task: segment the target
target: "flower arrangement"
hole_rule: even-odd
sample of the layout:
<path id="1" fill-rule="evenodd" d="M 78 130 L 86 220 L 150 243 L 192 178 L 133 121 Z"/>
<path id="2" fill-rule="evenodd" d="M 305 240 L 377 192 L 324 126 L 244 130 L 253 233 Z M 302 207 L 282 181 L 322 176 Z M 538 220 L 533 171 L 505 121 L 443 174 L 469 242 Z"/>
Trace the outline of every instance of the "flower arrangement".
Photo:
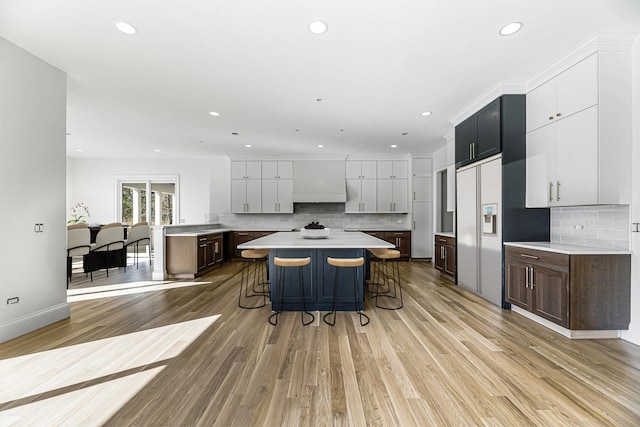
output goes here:
<path id="1" fill-rule="evenodd" d="M 71 214 L 72 218 L 67 223 L 72 223 L 85 222 L 90 216 L 89 209 L 85 202 L 78 202 L 72 207 Z"/>

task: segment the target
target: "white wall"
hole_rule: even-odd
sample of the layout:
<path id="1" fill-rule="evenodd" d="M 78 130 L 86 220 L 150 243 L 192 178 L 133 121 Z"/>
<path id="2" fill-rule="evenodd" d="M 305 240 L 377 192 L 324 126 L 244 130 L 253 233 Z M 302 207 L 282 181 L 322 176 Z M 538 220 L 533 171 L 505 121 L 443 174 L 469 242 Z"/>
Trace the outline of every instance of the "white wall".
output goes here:
<path id="1" fill-rule="evenodd" d="M 633 44 L 632 75 L 632 90 L 633 94 L 632 103 L 632 141 L 632 157 L 634 166 L 632 169 L 632 195 L 631 218 L 631 223 L 640 223 L 640 168 L 637 166 L 640 165 L 640 36 L 638 36 Z M 640 233 L 631 233 L 632 265 L 631 294 L 631 322 L 628 331 L 624 331 L 622 335 L 623 339 L 630 341 L 636 344 L 640 345 Z"/>
<path id="2" fill-rule="evenodd" d="M 199 224 L 209 222 L 212 214 L 230 212 L 230 167 L 229 158 L 223 157 L 203 159 L 85 159 L 69 159 L 68 188 L 72 195 L 67 202 L 67 216 L 75 203 L 82 201 L 88 205 L 91 215 L 89 223 L 106 223 L 117 221 L 116 188 L 116 176 L 168 175 L 178 175 L 180 182 L 180 219 L 187 223 Z"/>
<path id="3" fill-rule="evenodd" d="M 3 184 L 0 191 L 3 207 L 0 211 L 0 222 L 3 226 L 3 242 L 0 246 L 0 343 L 70 316 L 69 306 L 66 300 L 65 154 L 66 148 L 66 74 L 0 37 L 0 145 L 0 178 Z M 35 233 L 34 226 L 41 223 L 43 232 Z M 17 304 L 8 304 L 6 300 L 18 298 Z"/>

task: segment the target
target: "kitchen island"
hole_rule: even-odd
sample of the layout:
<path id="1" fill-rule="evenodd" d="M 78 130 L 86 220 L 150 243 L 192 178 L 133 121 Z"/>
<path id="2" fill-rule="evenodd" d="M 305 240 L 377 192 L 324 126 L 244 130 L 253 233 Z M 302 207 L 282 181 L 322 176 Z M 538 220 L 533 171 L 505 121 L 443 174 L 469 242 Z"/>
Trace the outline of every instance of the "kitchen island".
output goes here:
<path id="1" fill-rule="evenodd" d="M 326 257 L 343 258 L 367 258 L 367 248 L 394 248 L 393 244 L 359 231 L 341 231 L 332 230 L 327 238 L 317 239 L 304 239 L 299 232 L 279 232 L 238 245 L 238 249 L 269 249 L 269 270 L 272 311 L 302 311 L 302 291 L 298 283 L 298 269 L 284 269 L 284 292 L 282 306 L 280 308 L 280 296 L 276 293 L 279 274 L 274 263 L 274 257 L 291 258 L 311 258 L 311 263 L 303 268 L 306 308 L 311 311 L 330 311 L 333 303 L 333 292 L 336 268 L 327 264 Z M 352 275 L 341 272 L 336 295 L 336 310 L 345 311 L 354 311 L 354 288 L 352 282 Z M 357 271 L 359 294 L 358 309 L 362 311 L 365 279 L 365 266 L 360 266 Z"/>

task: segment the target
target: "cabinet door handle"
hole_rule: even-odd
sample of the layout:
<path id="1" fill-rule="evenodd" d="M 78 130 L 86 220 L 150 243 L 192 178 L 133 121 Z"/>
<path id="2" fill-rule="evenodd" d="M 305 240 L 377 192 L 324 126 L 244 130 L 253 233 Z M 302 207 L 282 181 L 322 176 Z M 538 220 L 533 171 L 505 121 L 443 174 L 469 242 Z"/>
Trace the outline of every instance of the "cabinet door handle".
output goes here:
<path id="1" fill-rule="evenodd" d="M 473 145 L 473 156 L 474 160 L 476 156 L 476 144 L 478 143 L 474 142 Z"/>
<path id="2" fill-rule="evenodd" d="M 556 116 L 559 117 L 561 116 L 561 113 L 557 113 Z"/>
<path id="3" fill-rule="evenodd" d="M 549 184 L 549 202 L 551 202 L 553 201 L 553 197 L 552 193 L 553 189 L 553 184 L 551 181 Z"/>
<path id="4" fill-rule="evenodd" d="M 551 116 L 550 115 L 549 120 L 553 120 L 554 118 L 555 117 Z"/>
<path id="5" fill-rule="evenodd" d="M 557 180 L 556 191 L 556 199 L 558 202 L 561 198 L 560 197 L 560 187 L 561 183 L 558 181 Z"/>
<path id="6" fill-rule="evenodd" d="M 525 268 L 525 276 L 526 274 L 525 283 L 525 287 L 528 288 L 529 288 L 529 268 L 527 265 Z"/>
<path id="7" fill-rule="evenodd" d="M 442 246 L 441 249 L 441 259 L 445 259 L 446 257 L 446 248 Z"/>
<path id="8" fill-rule="evenodd" d="M 415 231 L 416 227 L 416 222 L 414 219 L 413 224 L 413 228 Z"/>
<path id="9" fill-rule="evenodd" d="M 534 266 L 530 267 L 530 289 L 534 289 Z"/>
<path id="10" fill-rule="evenodd" d="M 417 200 L 416 199 L 416 193 L 417 192 L 413 191 L 413 201 Z"/>
<path id="11" fill-rule="evenodd" d="M 540 257 L 532 255 L 521 253 L 521 257 L 522 257 L 538 260 L 539 258 Z"/>
<path id="12" fill-rule="evenodd" d="M 469 159 L 473 159 L 472 152 L 472 144 L 469 144 Z"/>

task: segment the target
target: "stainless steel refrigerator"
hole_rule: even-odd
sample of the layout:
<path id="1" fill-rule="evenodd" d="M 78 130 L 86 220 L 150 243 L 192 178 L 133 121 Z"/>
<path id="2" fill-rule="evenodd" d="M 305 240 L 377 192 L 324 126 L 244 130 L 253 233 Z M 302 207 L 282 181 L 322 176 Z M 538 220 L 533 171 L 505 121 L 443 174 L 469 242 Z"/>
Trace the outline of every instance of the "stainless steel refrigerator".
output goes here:
<path id="1" fill-rule="evenodd" d="M 476 293 L 498 306 L 502 306 L 502 155 L 497 155 L 457 170 L 457 191 L 456 195 L 457 201 L 457 279 L 459 285 Z"/>

